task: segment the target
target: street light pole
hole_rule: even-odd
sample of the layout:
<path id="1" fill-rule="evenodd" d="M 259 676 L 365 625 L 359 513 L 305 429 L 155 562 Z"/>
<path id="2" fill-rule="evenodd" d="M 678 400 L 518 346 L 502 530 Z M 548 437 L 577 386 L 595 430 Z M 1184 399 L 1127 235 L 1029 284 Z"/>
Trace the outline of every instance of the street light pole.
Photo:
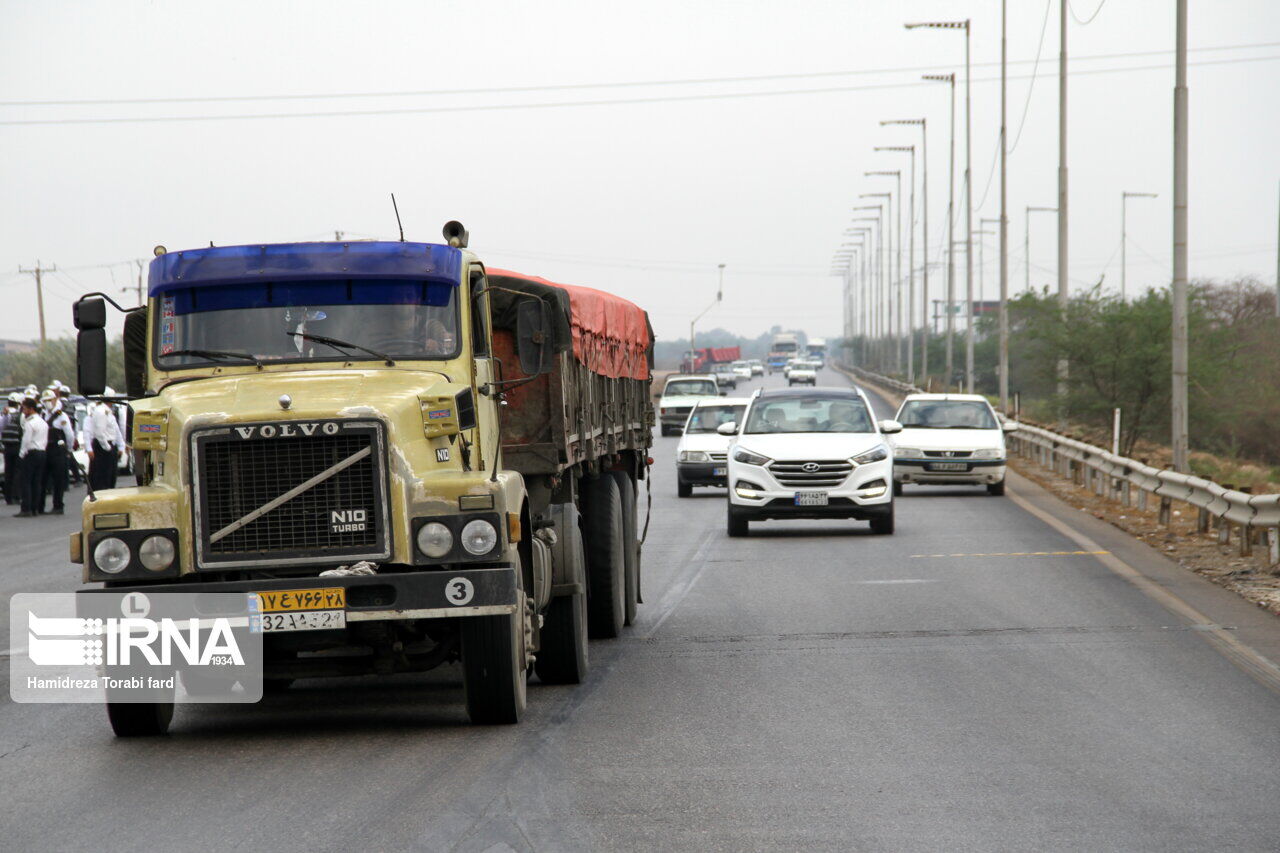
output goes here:
<path id="1" fill-rule="evenodd" d="M 896 235 L 893 240 L 896 246 L 896 271 L 893 275 L 889 294 L 887 294 L 890 310 L 890 320 L 889 329 L 893 351 L 892 360 L 894 372 L 899 372 L 901 368 L 900 337 L 902 322 L 902 242 L 901 227 L 902 221 L 901 200 L 901 170 L 886 171 L 865 171 L 864 176 L 883 176 L 894 177 L 897 182 L 897 197 Z"/>
<path id="2" fill-rule="evenodd" d="M 1008 245 L 1007 180 L 1007 122 L 1006 117 L 1007 73 L 1007 0 L 1001 0 L 1001 91 L 1000 154 L 1000 196 L 999 235 L 1000 247 L 999 345 L 998 376 L 1000 412 L 1008 413 L 1009 379 Z"/>
<path id="3" fill-rule="evenodd" d="M 979 242 L 979 279 L 978 300 L 979 304 L 985 304 L 985 271 L 984 246 L 981 240 Z M 999 224 L 1001 218 L 982 218 L 979 220 L 980 226 L 980 230 L 974 233 L 981 234 L 998 235 L 999 231 L 991 232 L 984 230 L 986 225 L 991 224 Z"/>
<path id="4" fill-rule="evenodd" d="M 1122 263 L 1120 295 L 1123 301 L 1127 296 L 1127 198 L 1154 198 L 1159 197 L 1154 193 L 1122 191 L 1122 243 L 1121 247 Z"/>
<path id="5" fill-rule="evenodd" d="M 1060 322 L 1066 324 L 1069 305 L 1068 222 L 1067 122 L 1067 18 L 1068 0 L 1059 0 L 1060 8 L 1059 112 L 1058 222 L 1058 268 L 1057 273 Z M 1057 364 L 1058 392 L 1060 403 L 1060 419 L 1065 420 L 1066 413 L 1065 404 L 1069 366 L 1066 357 L 1060 357 Z"/>
<path id="6" fill-rule="evenodd" d="M 892 222 L 892 193 L 861 193 L 859 198 L 884 198 L 885 202 L 877 207 L 883 213 L 884 221 L 879 228 L 880 245 L 878 250 L 879 262 L 879 288 L 876 300 L 878 324 L 877 331 L 879 368 L 884 369 L 889 363 L 886 353 L 888 341 L 884 340 L 889 335 L 891 322 L 889 293 L 890 267 L 888 259 L 892 250 L 892 231 L 887 229 L 887 225 Z"/>
<path id="7" fill-rule="evenodd" d="M 921 155 L 922 171 L 922 260 L 922 280 L 921 321 L 922 331 L 920 375 L 927 380 L 928 374 L 928 352 L 931 329 L 929 310 L 929 272 L 928 207 L 929 199 L 928 188 L 927 127 L 926 118 L 914 119 L 882 121 L 880 125 L 919 125 L 922 133 Z M 913 173 L 914 171 L 914 152 L 913 154 Z"/>
<path id="8" fill-rule="evenodd" d="M 876 273 L 874 264 L 873 247 L 869 246 L 863 257 L 863 321 L 864 330 L 862 344 L 862 359 L 865 364 L 868 360 L 870 353 L 870 339 L 874 333 L 876 304 L 874 294 Z M 856 210 L 877 210 L 877 216 L 873 217 L 867 216 L 855 218 L 852 222 L 873 222 L 877 224 L 874 232 L 878 237 L 882 205 L 863 205 L 852 208 Z M 873 231 L 867 226 L 868 241 Z"/>
<path id="9" fill-rule="evenodd" d="M 700 319 L 714 307 L 721 302 L 723 289 L 723 278 L 724 270 L 726 265 L 722 263 L 718 265 L 719 275 L 719 279 L 717 295 L 715 301 L 702 312 L 692 319 L 690 325 L 690 372 L 693 373 L 696 362 L 695 324 Z"/>
<path id="10" fill-rule="evenodd" d="M 923 75 L 923 79 L 939 82 L 947 82 L 950 86 L 951 102 L 950 115 L 950 154 L 948 214 L 946 309 L 945 314 L 945 336 L 946 374 L 944 378 L 944 388 L 949 388 L 954 374 L 953 349 L 955 290 L 954 246 L 955 199 L 955 73 L 943 75 Z"/>
<path id="11" fill-rule="evenodd" d="M 914 262 L 915 254 L 914 233 L 916 170 L 915 146 L 877 146 L 874 150 L 881 152 L 902 152 L 909 153 L 911 157 L 911 169 L 908 223 L 909 238 L 908 261 L 908 303 L 905 315 L 905 324 L 907 349 L 907 381 L 911 384 L 915 383 L 914 352 L 914 330 L 913 326 L 915 289 L 914 280 L 915 266 Z M 901 301 L 899 301 L 899 307 L 901 315 Z"/>
<path id="12" fill-rule="evenodd" d="M 1172 309 L 1172 334 L 1171 433 L 1174 469 L 1183 473 L 1189 471 L 1188 404 L 1188 210 L 1188 93 L 1186 73 L 1187 33 L 1187 0 L 1177 0 L 1174 112 L 1173 252 Z"/>

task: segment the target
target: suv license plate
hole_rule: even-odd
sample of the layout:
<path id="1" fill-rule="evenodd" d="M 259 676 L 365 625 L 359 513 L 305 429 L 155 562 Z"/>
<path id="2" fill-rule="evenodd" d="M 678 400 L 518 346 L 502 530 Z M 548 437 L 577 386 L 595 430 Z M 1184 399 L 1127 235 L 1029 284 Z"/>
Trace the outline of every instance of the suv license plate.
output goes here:
<path id="1" fill-rule="evenodd" d="M 797 492 L 795 496 L 795 506 L 828 506 L 828 492 Z"/>

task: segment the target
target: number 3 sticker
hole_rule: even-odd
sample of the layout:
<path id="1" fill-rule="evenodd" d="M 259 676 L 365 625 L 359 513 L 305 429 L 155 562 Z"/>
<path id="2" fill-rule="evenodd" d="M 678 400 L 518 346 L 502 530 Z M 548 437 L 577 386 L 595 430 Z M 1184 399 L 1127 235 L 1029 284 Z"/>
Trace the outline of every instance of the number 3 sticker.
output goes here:
<path id="1" fill-rule="evenodd" d="M 445 595 L 450 604 L 457 606 L 464 606 L 471 602 L 474 596 L 474 587 L 471 581 L 464 577 L 456 577 L 447 581 Z"/>

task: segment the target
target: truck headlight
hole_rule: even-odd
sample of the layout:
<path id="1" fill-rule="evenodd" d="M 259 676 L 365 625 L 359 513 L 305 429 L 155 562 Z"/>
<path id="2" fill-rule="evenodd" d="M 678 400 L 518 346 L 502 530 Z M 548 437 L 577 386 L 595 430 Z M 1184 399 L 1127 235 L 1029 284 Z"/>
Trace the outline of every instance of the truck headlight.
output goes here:
<path id="1" fill-rule="evenodd" d="M 474 519 L 464 526 L 461 533 L 461 542 L 464 549 L 473 556 L 479 556 L 489 553 L 497 545 L 498 536 L 495 527 L 488 521 L 481 519 Z"/>
<path id="2" fill-rule="evenodd" d="M 115 537 L 107 537 L 98 542 L 94 549 L 93 557 L 96 567 L 107 574 L 119 574 L 130 564 L 131 554 L 129 547 L 122 539 Z"/>
<path id="3" fill-rule="evenodd" d="M 863 465 L 883 460 L 888 458 L 888 451 L 885 446 L 881 445 L 872 449 L 857 456 L 853 457 L 851 461 L 858 465 Z"/>
<path id="4" fill-rule="evenodd" d="M 746 464 L 761 466 L 767 464 L 770 460 L 769 458 L 749 451 L 743 448 L 739 448 L 735 450 L 733 457 L 735 461 Z"/>
<path id="5" fill-rule="evenodd" d="M 989 448 L 987 449 L 981 449 L 974 451 L 972 458 L 977 459 L 1004 459 L 1004 452 L 998 448 Z"/>
<path id="6" fill-rule="evenodd" d="M 419 529 L 416 538 L 418 548 L 425 556 L 433 558 L 441 558 L 445 556 L 453 549 L 453 534 L 447 526 L 439 522 L 428 522 Z"/>
<path id="7" fill-rule="evenodd" d="M 139 548 L 139 559 L 145 568 L 154 572 L 160 572 L 169 568 L 173 563 L 176 556 L 176 549 L 172 540 L 165 536 L 156 534 L 145 538 Z"/>
<path id="8" fill-rule="evenodd" d="M 709 462 L 710 459 L 707 453 L 702 451 L 680 451 L 678 458 L 678 462 L 687 462 L 691 463 L 698 462 Z"/>

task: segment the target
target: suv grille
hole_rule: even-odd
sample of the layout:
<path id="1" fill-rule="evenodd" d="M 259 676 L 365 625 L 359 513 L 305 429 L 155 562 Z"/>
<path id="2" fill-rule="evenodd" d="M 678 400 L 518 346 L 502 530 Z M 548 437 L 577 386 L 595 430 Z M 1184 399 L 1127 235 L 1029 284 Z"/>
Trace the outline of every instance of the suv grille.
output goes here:
<path id="1" fill-rule="evenodd" d="M 797 462 L 774 462 L 767 468 L 777 481 L 785 487 L 798 488 L 834 487 L 842 484 L 853 470 L 853 464 L 847 461 L 838 460 L 832 461 Z M 804 470 L 808 466 L 813 470 Z"/>
<path id="2" fill-rule="evenodd" d="M 380 424 L 369 421 L 329 421 L 310 423 L 249 424 L 197 431 L 192 440 L 198 538 L 197 562 L 203 567 L 324 562 L 352 558 L 385 559 L 389 557 L 385 521 L 387 514 L 382 461 L 385 457 Z M 309 437 L 298 430 L 304 426 L 312 429 Z"/>

